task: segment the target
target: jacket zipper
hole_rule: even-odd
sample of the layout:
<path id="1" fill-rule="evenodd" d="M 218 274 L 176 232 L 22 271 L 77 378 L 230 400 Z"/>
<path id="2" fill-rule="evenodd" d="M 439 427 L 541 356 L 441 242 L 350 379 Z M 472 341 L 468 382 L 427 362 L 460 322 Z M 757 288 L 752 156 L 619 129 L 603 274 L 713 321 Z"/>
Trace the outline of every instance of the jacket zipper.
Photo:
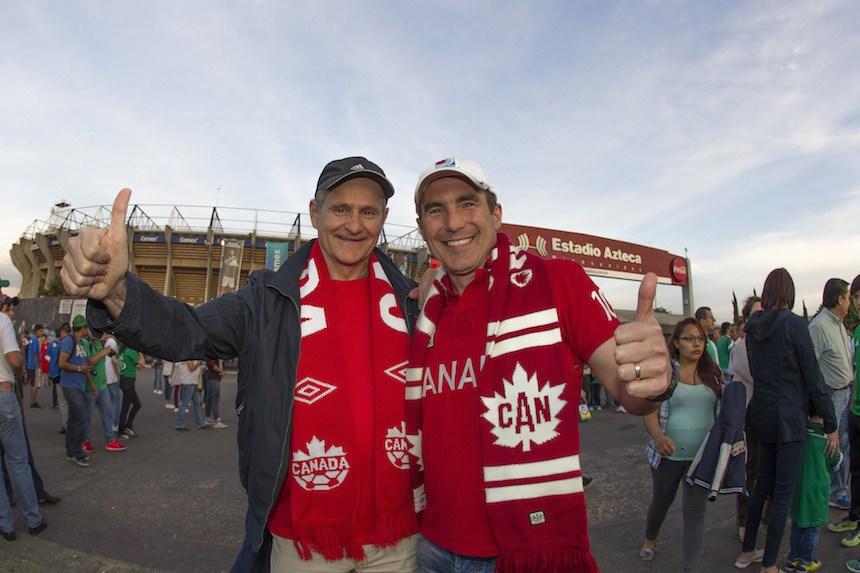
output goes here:
<path id="1" fill-rule="evenodd" d="M 255 553 L 259 551 L 263 543 L 265 532 L 271 512 L 285 480 L 284 462 L 286 458 L 285 449 L 288 445 L 291 435 L 291 422 L 294 405 L 294 400 L 290 398 L 290 403 L 286 426 L 285 436 L 282 445 L 281 455 L 276 480 L 275 487 L 271 493 L 270 502 L 267 509 L 259 540 L 255 549 Z M 299 306 L 293 298 L 283 293 L 280 293 L 290 300 L 293 305 L 301 328 L 301 318 Z M 298 342 L 299 348 L 297 359 L 300 354 L 301 348 L 301 331 L 299 331 L 299 338 Z M 294 374 L 295 379 L 297 376 L 297 370 Z M 298 367 L 298 359 L 295 366 Z"/>

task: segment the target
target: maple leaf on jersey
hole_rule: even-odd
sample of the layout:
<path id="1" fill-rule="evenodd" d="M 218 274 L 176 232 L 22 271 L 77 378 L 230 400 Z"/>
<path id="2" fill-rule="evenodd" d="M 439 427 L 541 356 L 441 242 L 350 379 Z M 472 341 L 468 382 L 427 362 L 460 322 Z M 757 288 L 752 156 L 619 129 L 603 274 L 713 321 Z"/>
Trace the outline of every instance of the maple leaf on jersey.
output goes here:
<path id="1" fill-rule="evenodd" d="M 521 365 L 517 362 L 511 380 L 503 379 L 503 394 L 496 393 L 491 397 L 482 397 L 482 402 L 487 409 L 483 416 L 494 426 L 491 430 L 496 439 L 493 444 L 513 448 L 520 446 L 524 452 L 530 451 L 533 444 L 542 444 L 558 436 L 556 429 L 559 422 L 558 414 L 567 402 L 560 397 L 565 387 L 565 382 L 552 387 L 547 381 L 540 387 L 536 374 L 529 375 Z"/>

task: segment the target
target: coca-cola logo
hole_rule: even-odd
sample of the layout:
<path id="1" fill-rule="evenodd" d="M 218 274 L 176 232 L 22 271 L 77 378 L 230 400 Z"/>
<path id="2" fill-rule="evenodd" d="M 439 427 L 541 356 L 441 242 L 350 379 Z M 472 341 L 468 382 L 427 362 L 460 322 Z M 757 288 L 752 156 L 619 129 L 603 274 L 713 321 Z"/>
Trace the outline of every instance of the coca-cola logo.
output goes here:
<path id="1" fill-rule="evenodd" d="M 674 280 L 679 283 L 686 283 L 687 279 L 687 270 L 686 261 L 679 257 L 672 259 L 671 268 L 671 273 Z"/>

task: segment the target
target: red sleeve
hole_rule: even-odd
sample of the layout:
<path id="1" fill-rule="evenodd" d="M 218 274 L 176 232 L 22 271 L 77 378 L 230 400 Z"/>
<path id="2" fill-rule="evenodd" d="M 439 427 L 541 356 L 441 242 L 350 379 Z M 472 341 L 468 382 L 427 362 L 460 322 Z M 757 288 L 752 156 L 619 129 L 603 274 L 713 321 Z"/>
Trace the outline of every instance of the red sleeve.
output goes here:
<path id="1" fill-rule="evenodd" d="M 581 266 L 573 261 L 556 259 L 546 261 L 562 328 L 563 337 L 573 352 L 584 361 L 588 360 L 596 349 L 610 338 L 620 323 L 610 304 L 597 286 L 584 271 Z"/>

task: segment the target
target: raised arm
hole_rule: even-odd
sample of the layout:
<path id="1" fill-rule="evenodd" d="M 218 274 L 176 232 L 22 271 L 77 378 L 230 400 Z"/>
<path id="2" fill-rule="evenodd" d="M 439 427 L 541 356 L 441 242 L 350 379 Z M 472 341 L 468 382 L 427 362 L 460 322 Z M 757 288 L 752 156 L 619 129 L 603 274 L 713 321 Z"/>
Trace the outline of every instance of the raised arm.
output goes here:
<path id="1" fill-rule="evenodd" d="M 230 294 L 205 304 L 195 309 L 176 300 L 162 296 L 129 272 L 127 234 L 125 219 L 131 191 L 123 188 L 114 200 L 110 227 L 106 229 L 83 228 L 77 237 L 70 239 L 61 274 L 66 289 L 70 294 L 88 297 L 87 320 L 95 330 L 111 332 L 121 342 L 146 354 L 174 361 L 208 357 L 215 358 L 229 358 L 239 354 L 249 322 L 249 306 L 246 299 L 247 292 Z"/>

